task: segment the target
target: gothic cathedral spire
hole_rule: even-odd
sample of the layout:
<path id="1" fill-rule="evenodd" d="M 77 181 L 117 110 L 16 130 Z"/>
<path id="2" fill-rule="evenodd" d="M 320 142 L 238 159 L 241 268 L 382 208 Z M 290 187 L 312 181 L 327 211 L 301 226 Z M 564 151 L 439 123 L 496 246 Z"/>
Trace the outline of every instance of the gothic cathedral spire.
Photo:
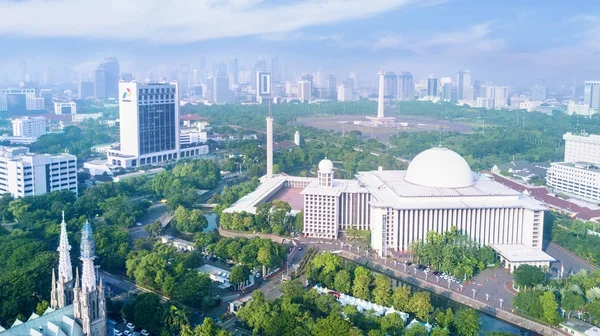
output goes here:
<path id="1" fill-rule="evenodd" d="M 81 254 L 80 258 L 82 261 L 82 292 L 90 292 L 96 290 L 96 277 L 94 264 L 95 254 L 95 244 L 93 239 L 92 228 L 91 224 L 87 221 L 83 226 L 81 236 Z"/>
<path id="2" fill-rule="evenodd" d="M 67 233 L 66 224 L 63 210 L 62 214 L 62 218 L 60 236 L 60 241 L 58 249 L 59 255 L 59 264 L 58 275 L 59 281 L 63 281 L 65 284 L 73 280 L 73 273 L 70 255 L 71 246 L 69 245 Z"/>

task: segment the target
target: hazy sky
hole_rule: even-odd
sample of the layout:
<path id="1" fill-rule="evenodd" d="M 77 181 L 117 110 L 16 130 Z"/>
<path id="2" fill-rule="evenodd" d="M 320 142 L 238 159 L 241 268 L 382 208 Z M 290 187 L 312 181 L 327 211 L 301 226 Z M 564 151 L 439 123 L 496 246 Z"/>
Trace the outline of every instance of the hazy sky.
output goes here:
<path id="1" fill-rule="evenodd" d="M 600 1 L 596 0 L 448 0 L 178 0 L 174 1 L 154 0 L 0 0 L 0 68 L 13 67 L 21 59 L 26 59 L 29 69 L 49 63 L 74 65 L 83 70 L 92 69 L 104 55 L 115 55 L 121 60 L 123 70 L 133 71 L 165 62 L 189 62 L 193 65 L 198 64 L 200 55 L 206 55 L 208 64 L 238 56 L 241 65 L 251 65 L 258 55 L 268 58 L 276 56 L 292 70 L 303 71 L 321 67 L 324 71 L 344 75 L 354 68 L 361 75 L 376 78 L 374 74 L 380 66 L 397 71 L 409 70 L 419 77 L 430 73 L 454 77 L 458 68 L 469 68 L 475 78 L 508 84 L 529 84 L 541 81 L 570 84 L 573 80 L 600 79 Z"/>

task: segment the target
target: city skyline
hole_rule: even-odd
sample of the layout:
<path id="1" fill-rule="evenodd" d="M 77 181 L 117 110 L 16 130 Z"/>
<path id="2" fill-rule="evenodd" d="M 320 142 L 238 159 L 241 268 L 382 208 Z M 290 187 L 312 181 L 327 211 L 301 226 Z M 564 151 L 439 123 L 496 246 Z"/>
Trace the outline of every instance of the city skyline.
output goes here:
<path id="1" fill-rule="evenodd" d="M 442 75 L 455 74 L 458 69 L 470 69 L 475 78 L 512 85 L 530 85 L 543 81 L 557 85 L 592 79 L 600 75 L 600 67 L 594 65 L 594 54 L 598 51 L 597 34 L 600 29 L 600 9 L 587 5 L 585 13 L 568 4 L 547 4 L 536 6 L 540 1 L 524 4 L 513 1 L 486 5 L 473 1 L 429 1 L 422 3 L 405 0 L 373 0 L 367 8 L 359 1 L 300 1 L 275 4 L 269 1 L 216 1 L 208 3 L 182 2 L 170 6 L 163 11 L 150 6 L 137 6 L 134 2 L 124 6 L 106 6 L 98 1 L 85 6 L 69 0 L 58 0 L 49 4 L 34 1 L 4 2 L 0 8 L 10 19 L 0 23 L 0 43 L 7 51 L 0 63 L 0 74 L 22 63 L 33 72 L 53 64 L 57 67 L 73 67 L 81 72 L 93 71 L 102 57 L 108 55 L 116 56 L 121 62 L 123 70 L 133 72 L 160 64 L 195 62 L 199 64 L 201 56 L 207 56 L 208 64 L 223 62 L 237 56 L 241 68 L 250 68 L 257 57 L 279 57 L 290 73 L 307 71 L 319 68 L 339 76 L 355 69 L 361 78 L 376 72 L 380 66 L 398 72 L 411 71 L 417 79 L 431 74 Z M 152 20 L 154 13 L 170 13 L 195 12 L 197 16 L 177 15 L 177 19 L 155 20 L 151 27 L 140 28 L 139 22 Z M 25 18 L 41 11 L 58 14 L 29 23 L 27 31 L 15 30 Z M 60 18 L 67 12 L 77 25 L 77 30 L 69 29 Z M 101 19 L 110 15 L 115 19 L 110 22 Z"/>

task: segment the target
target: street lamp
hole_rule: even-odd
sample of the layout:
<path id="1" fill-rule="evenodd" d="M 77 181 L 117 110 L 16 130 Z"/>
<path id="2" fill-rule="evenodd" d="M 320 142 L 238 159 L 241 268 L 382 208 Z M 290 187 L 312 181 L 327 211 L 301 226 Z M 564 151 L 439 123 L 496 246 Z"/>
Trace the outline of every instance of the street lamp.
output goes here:
<path id="1" fill-rule="evenodd" d="M 502 307 L 504 299 L 503 301 L 503 299 L 499 299 L 500 307 L 501 309 Z"/>
<path id="2" fill-rule="evenodd" d="M 473 298 L 475 298 L 476 290 L 477 289 L 472 289 L 473 294 Z"/>
<path id="3" fill-rule="evenodd" d="M 486 293 L 485 295 L 486 297 L 486 304 L 489 300 L 489 294 Z"/>

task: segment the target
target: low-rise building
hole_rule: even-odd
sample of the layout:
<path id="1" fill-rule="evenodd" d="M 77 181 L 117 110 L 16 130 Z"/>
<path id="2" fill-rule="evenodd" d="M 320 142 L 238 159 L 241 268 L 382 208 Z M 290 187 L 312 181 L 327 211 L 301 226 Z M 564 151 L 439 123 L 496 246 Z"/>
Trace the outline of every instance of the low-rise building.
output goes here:
<path id="1" fill-rule="evenodd" d="M 581 336 L 600 336 L 600 328 L 583 321 L 574 318 L 570 318 L 560 324 L 561 329 L 565 332 L 570 335 Z"/>
<path id="2" fill-rule="evenodd" d="M 557 162 L 552 163 L 546 178 L 548 186 L 552 187 L 554 191 L 564 193 L 572 196 L 576 198 L 596 203 L 600 203 L 600 166 L 594 164 L 582 162 Z"/>
<path id="3" fill-rule="evenodd" d="M 193 251 L 195 250 L 195 246 L 193 242 L 192 242 L 177 238 L 175 238 L 169 235 L 164 235 L 159 237 L 159 238 L 163 244 L 165 244 L 170 245 L 174 247 L 179 251 Z"/>
<path id="4" fill-rule="evenodd" d="M 76 156 L 68 154 L 53 155 L 29 153 L 28 149 L 24 147 L 0 147 L 0 194 L 9 193 L 15 198 L 20 197 L 41 195 L 48 192 L 68 190 L 78 194 L 77 179 L 77 160 Z"/>
<path id="5" fill-rule="evenodd" d="M 44 117 L 38 116 L 40 117 L 23 117 L 11 120 L 13 128 L 13 136 L 20 137 L 28 137 L 37 138 L 47 133 L 47 119 Z"/>
<path id="6" fill-rule="evenodd" d="M 75 115 L 77 114 L 76 103 L 74 102 L 58 102 L 54 103 L 54 111 L 56 115 Z"/>

